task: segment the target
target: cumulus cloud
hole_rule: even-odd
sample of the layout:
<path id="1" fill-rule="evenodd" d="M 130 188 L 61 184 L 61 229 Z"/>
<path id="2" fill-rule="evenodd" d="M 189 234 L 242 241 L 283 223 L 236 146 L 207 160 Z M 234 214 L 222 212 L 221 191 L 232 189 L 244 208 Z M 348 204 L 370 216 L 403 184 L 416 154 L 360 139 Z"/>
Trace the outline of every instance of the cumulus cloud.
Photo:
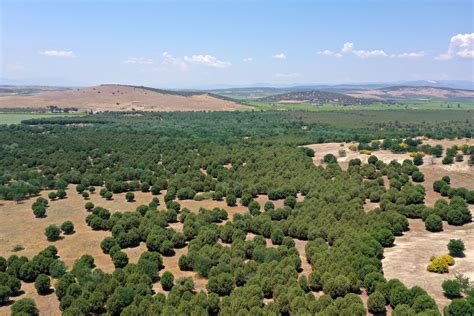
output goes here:
<path id="1" fill-rule="evenodd" d="M 226 68 L 232 65 L 231 64 L 230 62 L 224 61 L 218 59 L 214 56 L 210 55 L 193 55 L 191 56 L 186 56 L 184 57 L 184 61 L 190 63 L 204 65 L 209 67 L 218 68 Z"/>
<path id="2" fill-rule="evenodd" d="M 405 52 L 397 54 L 389 54 L 383 50 L 379 49 L 373 50 L 361 50 L 355 49 L 354 43 L 350 42 L 345 42 L 339 52 L 335 52 L 327 49 L 322 51 L 317 52 L 318 55 L 334 57 L 339 58 L 343 57 L 345 55 L 353 55 L 362 58 L 391 57 L 389 58 L 403 58 L 407 59 L 412 58 L 420 58 L 426 55 L 424 51 L 414 52 Z"/>
<path id="3" fill-rule="evenodd" d="M 272 56 L 273 58 L 283 60 L 287 58 L 287 56 L 283 53 L 280 53 L 276 54 Z"/>
<path id="4" fill-rule="evenodd" d="M 42 50 L 44 51 L 39 51 L 39 54 L 50 57 L 67 58 L 75 58 L 76 56 L 73 51 L 57 50 Z"/>
<path id="5" fill-rule="evenodd" d="M 248 58 L 244 58 L 243 61 L 246 62 L 252 62 L 253 60 L 253 58 L 251 57 L 246 57 Z"/>
<path id="6" fill-rule="evenodd" d="M 452 36 L 450 42 L 449 47 L 447 52 L 436 57 L 436 59 L 441 60 L 448 60 L 454 58 L 474 58 L 474 33 L 459 34 Z"/>
<path id="7" fill-rule="evenodd" d="M 178 67 L 182 70 L 187 70 L 188 66 L 186 62 L 181 58 L 176 57 L 171 54 L 168 52 L 164 52 L 162 53 L 163 61 L 163 65 L 170 65 Z"/>
<path id="8" fill-rule="evenodd" d="M 124 63 L 129 64 L 146 65 L 150 65 L 154 64 L 154 61 L 151 59 L 140 57 L 129 57 L 128 59 L 124 61 Z"/>

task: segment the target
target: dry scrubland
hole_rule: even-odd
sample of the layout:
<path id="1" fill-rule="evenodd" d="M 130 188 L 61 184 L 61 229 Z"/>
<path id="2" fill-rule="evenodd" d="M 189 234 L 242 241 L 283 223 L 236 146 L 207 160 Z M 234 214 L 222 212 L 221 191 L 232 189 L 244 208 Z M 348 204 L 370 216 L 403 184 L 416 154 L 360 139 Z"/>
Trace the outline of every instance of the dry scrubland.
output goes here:
<path id="1" fill-rule="evenodd" d="M 216 98 L 204 93 L 199 95 L 185 96 L 161 93 L 135 87 L 116 85 L 102 85 L 100 86 L 60 91 L 48 91 L 26 95 L 18 95 L 0 96 L 0 108 L 45 108 L 51 105 L 55 105 L 62 108 L 67 107 L 72 107 L 77 108 L 81 111 L 129 111 L 134 109 L 144 111 L 230 111 L 245 107 L 236 103 Z"/>
<path id="2" fill-rule="evenodd" d="M 87 201 L 73 189 L 73 184 L 67 191 L 67 198 L 60 200 L 50 201 L 45 218 L 35 218 L 31 209 L 32 205 L 36 198 L 28 199 L 19 203 L 12 201 L 0 201 L 0 216 L 3 220 L 0 224 L 0 255 L 7 257 L 13 254 L 26 256 L 30 258 L 49 245 L 55 245 L 58 250 L 58 254 L 70 269 L 75 261 L 85 254 L 93 255 L 96 267 L 110 273 L 114 271 L 114 266 L 109 255 L 103 253 L 100 247 L 100 242 L 107 236 L 112 234 L 108 231 L 94 231 L 86 224 L 85 219 L 88 214 L 83 205 L 89 200 L 97 206 L 108 208 L 112 213 L 118 211 L 134 211 L 138 205 L 149 203 L 154 196 L 150 193 L 135 192 L 135 201 L 129 203 L 125 199 L 125 193 L 114 194 L 113 200 L 106 200 L 98 195 L 99 186 Z M 34 298 L 42 315 L 60 315 L 59 302 L 54 294 L 44 295 L 38 295 L 33 283 L 22 282 L 22 295 L 12 298 L 13 302 L 24 297 Z M 160 273 L 171 271 L 175 278 L 192 276 L 197 291 L 206 289 L 207 280 L 196 273 L 191 271 L 181 271 L 178 266 L 178 260 L 180 256 L 187 253 L 187 247 L 175 250 L 175 256 L 162 256 L 164 268 Z M 179 202 L 182 208 L 187 208 L 195 212 L 202 208 L 211 209 L 215 207 L 227 209 L 230 220 L 235 213 L 247 213 L 249 208 L 239 205 L 232 207 L 227 206 L 225 201 L 203 200 L 205 201 L 183 200 Z M 67 220 L 73 221 L 75 233 L 71 235 L 62 235 L 62 239 L 49 243 L 44 235 L 45 228 L 51 224 L 59 225 Z M 128 256 L 131 263 L 136 263 L 141 253 L 147 250 L 145 244 L 141 243 L 138 247 L 124 249 Z M 303 273 L 307 275 L 311 272 L 311 266 L 307 263 L 304 248 L 306 241 L 295 241 L 303 263 Z M 0 315 L 10 315 L 10 305 L 0 307 Z M 183 223 L 170 223 L 170 227 L 178 231 L 182 231 Z M 258 196 L 256 200 L 262 205 L 268 200 L 268 196 Z M 158 197 L 161 205 L 158 209 L 163 209 L 165 190 Z M 165 293 L 158 282 L 153 285 L 154 291 Z M 20 244 L 25 249 L 14 253 L 13 247 Z M 276 207 L 283 207 L 283 200 L 274 201 Z M 47 198 L 49 191 L 43 191 L 40 196 Z M 297 201 L 303 201 L 303 195 L 298 195 Z"/>
<path id="3" fill-rule="evenodd" d="M 47 246 L 53 244 L 58 248 L 61 259 L 70 267 L 77 258 L 86 253 L 93 256 L 97 267 L 107 272 L 112 272 L 114 268 L 109 255 L 103 254 L 100 248 L 100 242 L 111 232 L 103 231 L 93 231 L 84 221 L 88 214 L 84 208 L 85 200 L 76 192 L 71 185 L 66 199 L 50 202 L 46 218 L 38 219 L 32 214 L 31 206 L 35 199 L 29 199 L 22 202 L 4 201 L 0 202 L 0 215 L 2 219 L 0 226 L 0 253 L 6 257 L 14 253 L 31 257 Z M 385 249 L 385 257 L 382 262 L 386 278 L 397 278 L 409 286 L 419 285 L 424 288 L 434 297 L 441 308 L 448 304 L 449 300 L 443 296 L 441 286 L 442 281 L 453 277 L 454 273 L 463 273 L 474 279 L 474 223 L 458 227 L 448 225 L 444 222 L 444 231 L 440 233 L 431 233 L 426 231 L 422 220 L 410 220 L 410 231 L 397 238 L 394 247 Z M 451 177 L 453 187 L 463 186 L 469 189 L 474 189 L 474 168 L 468 166 L 466 162 L 457 162 L 451 166 L 441 165 L 441 158 L 433 159 L 426 157 L 424 165 L 420 168 L 425 175 L 426 201 L 427 205 L 433 205 L 436 200 L 443 197 L 432 190 L 432 183 L 447 174 Z M 458 259 L 448 274 L 438 274 L 426 272 L 426 267 L 432 255 L 438 256 L 447 253 L 446 245 L 451 238 L 462 238 L 467 246 L 466 257 Z M 113 200 L 108 201 L 100 197 L 98 187 L 96 193 L 91 195 L 89 200 L 98 206 L 102 206 L 112 211 L 131 211 L 141 204 L 148 204 L 153 197 L 151 193 L 135 192 L 135 202 L 126 202 L 124 193 L 114 195 Z M 59 302 L 54 294 L 38 296 L 33 283 L 23 283 L 22 288 L 23 294 L 12 298 L 13 302 L 23 297 L 34 298 L 43 315 L 60 315 Z M 340 148 L 346 149 L 347 156 L 338 158 L 339 163 L 345 170 L 350 159 L 357 158 L 366 161 L 369 156 L 360 154 L 347 149 L 350 144 L 328 143 L 307 146 L 317 151 L 313 161 L 318 165 L 325 154 L 331 153 L 337 156 Z M 179 271 L 178 260 L 181 255 L 187 253 L 187 247 L 176 249 L 175 256 L 163 256 L 164 268 L 161 272 L 170 271 L 177 277 L 190 276 L 194 279 L 197 290 L 205 290 L 207 280 L 190 271 Z M 230 219 L 234 214 L 248 212 L 247 208 L 242 206 L 228 207 L 224 201 L 203 200 L 205 201 L 184 200 L 179 202 L 183 208 L 196 212 L 202 207 L 210 209 L 217 207 L 227 209 Z M 75 225 L 75 233 L 53 243 L 47 241 L 43 230 L 50 224 L 59 224 L 70 219 Z M 396 154 L 381 150 L 373 153 L 386 163 L 394 159 L 400 161 L 409 158 L 409 154 Z M 307 262 L 304 249 L 306 241 L 295 240 L 302 262 L 302 274 L 308 275 L 311 271 L 311 267 Z M 147 249 L 142 242 L 139 247 L 124 249 L 132 262 L 137 262 L 139 255 Z M 433 145 L 440 143 L 445 147 L 468 142 L 467 140 L 449 141 L 451 140 L 437 141 L 430 140 L 425 142 Z M 367 212 L 377 207 L 379 203 L 367 203 L 364 207 Z M 182 223 L 174 223 L 169 226 L 178 231 L 182 231 L 183 227 Z M 10 306 L 2 306 L 0 310 L 0 315 L 8 315 Z M 268 196 L 259 196 L 256 200 L 262 205 L 268 200 Z M 159 282 L 152 287 L 157 292 L 164 292 Z M 12 247 L 21 244 L 25 249 L 15 253 Z M 283 200 L 275 201 L 276 207 L 283 207 Z M 367 296 L 364 291 L 360 296 L 366 305 Z M 165 190 L 158 198 L 163 206 Z M 49 191 L 42 191 L 41 196 L 46 197 Z M 266 243 L 269 247 L 273 246 L 269 238 Z M 249 233 L 246 239 L 252 239 L 254 235 Z M 304 197 L 298 194 L 298 200 L 302 201 Z M 384 177 L 387 186 L 389 181 Z M 470 211 L 474 212 L 472 204 Z M 316 296 L 323 294 L 318 292 Z"/>
<path id="4" fill-rule="evenodd" d="M 390 248 L 385 248 L 382 264 L 386 279 L 397 278 L 409 287 L 417 285 L 427 290 L 435 299 L 440 308 L 449 304 L 450 300 L 444 296 L 441 285 L 444 280 L 453 278 L 456 273 L 462 273 L 474 280 L 474 222 L 460 227 L 449 225 L 444 221 L 444 232 L 432 233 L 427 231 L 422 221 L 418 219 L 409 219 L 410 230 L 400 237 L 396 237 L 395 246 Z M 470 190 L 474 190 L 474 167 L 467 165 L 467 158 L 462 162 L 456 162 L 451 165 L 445 165 L 441 163 L 442 158 L 433 158 L 427 155 L 420 169 L 425 176 L 424 186 L 426 190 L 425 204 L 432 207 L 437 199 L 448 199 L 433 190 L 432 183 L 446 175 L 450 176 L 452 187 L 465 187 Z M 321 161 L 326 154 L 333 154 L 338 158 L 338 162 L 343 169 L 347 169 L 350 159 L 358 158 L 366 163 L 369 156 L 349 150 L 350 143 L 330 143 L 307 145 L 315 151 L 315 156 L 313 160 L 316 165 L 322 165 Z M 438 256 L 448 253 L 447 244 L 450 239 L 462 239 L 465 243 L 467 251 L 464 258 L 456 258 L 456 263 L 447 274 L 439 274 L 428 272 L 426 267 L 430 260 L 431 256 Z M 371 153 L 386 163 L 396 159 L 400 163 L 405 159 L 413 159 L 407 154 L 395 154 L 386 150 L 380 150 Z M 445 149 L 455 145 L 467 144 L 472 145 L 472 140 L 467 139 L 459 140 L 429 140 L 423 142 L 432 145 L 441 144 Z M 373 203 L 367 200 L 364 206 L 365 211 L 369 211 L 377 207 L 379 203 Z M 347 157 L 338 157 L 339 149 L 346 149 Z M 474 205 L 469 205 L 472 214 L 474 212 Z M 384 176 L 385 184 L 389 181 Z"/>

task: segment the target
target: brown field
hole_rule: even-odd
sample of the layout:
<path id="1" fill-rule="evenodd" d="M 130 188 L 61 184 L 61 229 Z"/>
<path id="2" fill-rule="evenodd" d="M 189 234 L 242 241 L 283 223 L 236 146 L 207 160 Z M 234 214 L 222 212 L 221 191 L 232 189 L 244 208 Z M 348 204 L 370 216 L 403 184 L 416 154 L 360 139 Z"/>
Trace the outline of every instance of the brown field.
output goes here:
<path id="1" fill-rule="evenodd" d="M 474 92 L 469 90 L 453 89 L 430 87 L 401 87 L 395 88 L 365 90 L 355 91 L 346 94 L 347 95 L 360 98 L 382 99 L 391 98 L 411 98 L 418 97 L 439 99 L 460 98 L 474 98 Z"/>
<path id="2" fill-rule="evenodd" d="M 417 285 L 425 289 L 436 301 L 439 307 L 442 308 L 451 302 L 443 294 L 441 286 L 442 282 L 447 279 L 452 279 L 456 273 L 461 273 L 474 279 L 474 222 L 460 227 L 451 226 L 444 222 L 444 231 L 437 233 L 432 233 L 425 230 L 424 223 L 418 219 L 409 219 L 410 231 L 406 232 L 403 236 L 396 238 L 394 247 L 385 249 L 384 254 L 385 258 L 382 260 L 384 273 L 387 279 L 398 278 L 409 287 Z M 466 245 L 465 258 L 455 258 L 456 262 L 454 266 L 450 267 L 449 273 L 443 274 L 439 274 L 426 271 L 431 256 L 438 256 L 448 253 L 447 244 L 450 239 L 462 239 Z"/>
<path id="3" fill-rule="evenodd" d="M 12 95 L 0 96 L 0 108 L 46 108 L 47 106 L 54 105 L 61 108 L 68 107 L 73 107 L 77 108 L 81 111 L 92 111 L 96 112 L 105 111 L 128 111 L 132 110 L 149 111 L 230 111 L 245 107 L 236 103 L 216 98 L 206 94 L 187 96 L 160 93 L 139 88 L 119 85 L 103 85 L 99 86 L 59 91 L 48 91 L 27 95 Z"/>

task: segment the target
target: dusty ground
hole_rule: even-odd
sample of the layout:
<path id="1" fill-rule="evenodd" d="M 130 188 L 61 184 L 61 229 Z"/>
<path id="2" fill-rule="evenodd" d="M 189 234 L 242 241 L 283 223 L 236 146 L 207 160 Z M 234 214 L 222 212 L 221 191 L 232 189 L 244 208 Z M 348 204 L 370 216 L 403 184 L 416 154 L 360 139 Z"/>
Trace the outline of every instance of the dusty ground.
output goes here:
<path id="1" fill-rule="evenodd" d="M 100 86 L 59 91 L 48 91 L 27 95 L 14 95 L 0 96 L 0 108 L 45 108 L 50 105 L 55 105 L 61 107 L 74 107 L 82 110 L 105 111 L 127 111 L 131 110 L 152 111 L 200 111 L 207 110 L 211 111 L 224 110 L 235 110 L 242 107 L 246 107 L 236 103 L 215 98 L 207 94 L 188 96 L 165 94 L 143 89 L 118 85 L 102 85 Z"/>
<path id="2" fill-rule="evenodd" d="M 384 253 L 385 257 L 382 261 L 386 279 L 398 278 L 409 287 L 417 285 L 427 290 L 430 295 L 434 297 L 440 308 L 442 308 L 451 302 L 443 294 L 441 285 L 444 280 L 453 278 L 456 273 L 461 273 L 474 279 L 474 223 L 467 224 L 461 227 L 457 227 L 449 225 L 445 222 L 443 232 L 436 233 L 432 233 L 425 230 L 424 224 L 421 220 L 417 220 L 409 219 L 410 227 L 410 231 L 406 232 L 402 237 L 396 237 L 395 246 L 391 248 L 386 248 Z M 448 253 L 447 246 L 450 239 L 462 239 L 466 245 L 465 258 L 455 258 L 456 262 L 454 266 L 450 267 L 449 273 L 443 274 L 439 274 L 426 271 L 431 256 L 439 256 Z"/>

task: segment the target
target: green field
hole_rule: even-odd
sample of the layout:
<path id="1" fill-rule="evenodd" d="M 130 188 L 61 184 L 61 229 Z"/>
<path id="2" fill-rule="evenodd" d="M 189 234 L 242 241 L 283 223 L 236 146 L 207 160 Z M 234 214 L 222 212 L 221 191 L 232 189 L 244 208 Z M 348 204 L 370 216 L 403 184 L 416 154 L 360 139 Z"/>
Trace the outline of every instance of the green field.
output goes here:
<path id="1" fill-rule="evenodd" d="M 250 101 L 249 100 L 248 105 L 253 107 L 257 110 L 289 110 L 312 111 L 318 112 L 323 111 L 337 111 L 360 110 L 402 110 L 406 109 L 417 110 L 444 110 L 448 109 L 457 110 L 465 110 L 474 109 L 474 103 L 462 102 L 452 102 L 448 103 L 440 102 L 427 102 L 399 104 L 394 105 L 382 104 L 360 105 L 345 106 L 339 105 L 318 105 L 306 103 L 293 104 L 275 103 L 269 103 Z"/>
<path id="2" fill-rule="evenodd" d="M 21 121 L 29 119 L 49 118 L 62 117 L 76 117 L 83 116 L 83 113 L 44 113 L 22 112 L 0 112 L 0 124 L 17 124 L 21 123 Z"/>

